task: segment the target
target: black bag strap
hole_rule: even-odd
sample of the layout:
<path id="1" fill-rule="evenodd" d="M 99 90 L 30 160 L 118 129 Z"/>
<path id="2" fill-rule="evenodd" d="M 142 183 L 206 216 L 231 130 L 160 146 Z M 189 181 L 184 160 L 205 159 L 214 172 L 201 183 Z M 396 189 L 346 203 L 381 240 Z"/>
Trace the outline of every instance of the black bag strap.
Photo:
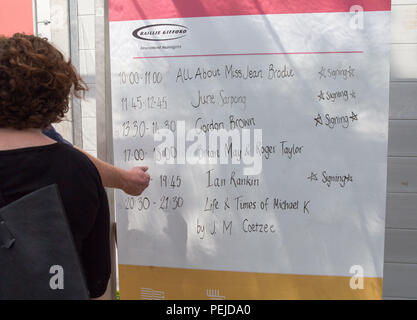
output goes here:
<path id="1" fill-rule="evenodd" d="M 4 220 L 1 219 L 1 216 L 0 219 L 0 250 L 3 249 L 10 249 L 13 245 L 15 243 L 15 239 L 8 228 Z"/>
<path id="2" fill-rule="evenodd" d="M 0 189 L 0 208 L 1 208 L 6 205 L 6 203 L 4 199 L 2 191 Z"/>
<path id="3" fill-rule="evenodd" d="M 15 241 L 15 239 L 8 228 L 5 222 L 0 215 L 0 249 L 10 249 Z M 0 192 L 0 208 L 6 205 L 1 189 Z"/>

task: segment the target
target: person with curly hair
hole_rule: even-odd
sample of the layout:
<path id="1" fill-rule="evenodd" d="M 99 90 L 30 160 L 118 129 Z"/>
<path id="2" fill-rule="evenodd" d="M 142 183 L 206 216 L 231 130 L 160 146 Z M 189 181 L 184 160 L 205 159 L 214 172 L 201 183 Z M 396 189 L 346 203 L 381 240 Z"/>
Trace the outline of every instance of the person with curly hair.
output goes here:
<path id="1" fill-rule="evenodd" d="M 91 299 L 102 296 L 106 290 L 111 271 L 109 233 L 109 208 L 106 195 L 99 172 L 95 166 L 86 155 L 69 145 L 52 139 L 43 134 L 43 130 L 50 128 L 51 124 L 61 121 L 68 110 L 69 96 L 71 92 L 79 97 L 83 96 L 87 87 L 70 62 L 65 60 L 62 54 L 45 39 L 34 36 L 17 34 L 10 38 L 0 37 L 0 208 L 5 206 L 26 195 L 48 185 L 57 184 L 77 251 L 81 262 Z"/>
<path id="2" fill-rule="evenodd" d="M 65 81 L 58 81 L 63 79 L 68 75 L 56 73 L 57 81 L 54 85 L 63 86 L 56 88 L 55 95 L 51 97 L 39 95 L 33 105 L 20 108 L 19 115 L 23 114 L 29 110 L 25 110 L 30 107 L 31 122 L 26 123 L 22 122 L 21 118 L 15 119 L 13 113 L 5 113 L 1 120 L 4 124 L 0 122 L 0 127 L 12 126 L 13 121 L 17 121 L 14 127 L 22 129 L 32 126 L 32 123 L 38 121 L 37 125 L 43 126 L 45 122 L 53 123 L 61 121 L 68 109 L 69 96 L 63 96 L 67 90 Z M 122 190 L 128 194 L 135 196 L 139 195 L 149 186 L 150 177 L 147 172 L 148 167 L 134 167 L 128 170 L 119 168 L 100 160 L 93 156 L 76 147 L 80 151 L 87 155 L 97 168 L 105 186 L 111 188 L 117 188 Z M 19 78 L 19 74 L 16 74 L 16 82 L 9 82 L 4 88 L 3 95 L 10 91 L 6 91 L 6 88 L 13 90 L 36 90 L 31 92 L 34 94 L 40 90 L 39 86 L 48 85 L 51 80 L 48 73 L 42 74 L 30 73 L 33 78 L 32 87 L 23 88 L 19 87 L 15 88 L 24 82 L 24 78 Z M 50 125 L 42 129 L 43 134 L 59 142 L 70 144 Z M 74 93 L 79 99 L 84 94 L 86 86 L 79 77 L 75 73 L 69 75 L 77 78 L 72 79 L 78 87 L 74 87 Z M 24 98 L 17 91 L 12 92 L 18 93 L 11 99 L 5 96 L 5 100 L 10 104 L 20 105 L 19 99 Z M 25 38 L 33 43 L 39 43 L 40 40 L 35 37 L 16 34 L 14 38 Z M 63 66 L 65 63 L 61 55 L 57 61 L 58 56 L 50 58 L 56 59 L 49 62 L 52 67 L 55 62 Z M 43 115 L 48 112 L 49 120 L 40 115 L 36 116 L 36 110 Z M 49 59 L 46 57 L 37 56 L 38 63 L 43 63 L 41 59 Z M 31 70 L 27 68 L 19 71 L 25 74 Z M 61 103 L 60 107 L 55 105 L 55 101 Z M 9 54 L 13 56 L 15 48 Z M 75 71 L 73 67 L 68 65 L 67 68 L 71 68 Z M 35 53 L 31 53 L 33 59 Z M 50 99 L 45 102 L 45 98 Z M 3 68 L 7 68 L 5 64 Z M 52 108 L 52 112 L 48 111 Z M 4 112 L 8 112 L 6 108 Z M 28 55 L 27 59 L 31 58 Z"/>

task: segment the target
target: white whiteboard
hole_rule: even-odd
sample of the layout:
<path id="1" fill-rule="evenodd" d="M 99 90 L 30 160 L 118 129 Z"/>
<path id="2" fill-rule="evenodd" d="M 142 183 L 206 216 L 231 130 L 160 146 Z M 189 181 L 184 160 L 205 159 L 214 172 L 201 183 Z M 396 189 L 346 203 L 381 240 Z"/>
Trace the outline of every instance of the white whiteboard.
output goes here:
<path id="1" fill-rule="evenodd" d="M 114 156 L 116 166 L 128 168 L 137 165 L 147 165 L 152 178 L 151 185 L 142 196 L 132 198 L 120 191 L 116 193 L 119 263 L 131 265 L 273 273 L 350 276 L 351 265 L 362 265 L 366 277 L 382 277 L 384 241 L 388 122 L 389 54 L 389 11 L 365 12 L 366 28 L 351 28 L 351 13 L 329 13 L 183 18 L 137 21 L 114 21 L 110 22 Z M 156 128 L 179 128 L 181 122 L 185 122 L 185 133 L 203 123 L 230 130 L 231 116 L 235 119 L 243 119 L 247 130 L 262 129 L 262 145 L 272 153 L 263 155 L 262 171 L 259 175 L 244 177 L 244 164 L 168 164 L 156 164 L 154 148 L 161 143 L 153 139 Z M 180 39 L 161 42 L 137 39 L 131 35 L 136 29 L 160 24 L 175 24 L 179 30 L 187 30 Z M 177 152 L 183 142 L 186 149 L 196 141 L 185 142 L 175 130 Z M 282 149 L 293 146 L 301 151 L 291 156 Z M 243 182 L 252 181 L 253 186 L 233 184 L 239 176 Z M 158 38 L 157 29 L 150 28 L 141 30 L 154 31 L 145 36 Z M 278 78 L 269 71 L 281 71 L 289 77 Z M 232 106 L 225 97 L 239 97 Z M 207 103 L 198 105 L 199 96 L 204 96 Z M 263 226 L 254 227 L 259 232 L 248 232 L 255 223 Z M 330 183 L 326 177 L 345 180 Z M 247 207 L 239 210 L 237 198 Z M 252 70 L 250 78 L 242 79 L 248 70 Z M 218 209 L 208 210 L 217 200 Z M 267 209 L 261 209 L 267 198 Z M 220 187 L 211 186 L 216 180 Z"/>

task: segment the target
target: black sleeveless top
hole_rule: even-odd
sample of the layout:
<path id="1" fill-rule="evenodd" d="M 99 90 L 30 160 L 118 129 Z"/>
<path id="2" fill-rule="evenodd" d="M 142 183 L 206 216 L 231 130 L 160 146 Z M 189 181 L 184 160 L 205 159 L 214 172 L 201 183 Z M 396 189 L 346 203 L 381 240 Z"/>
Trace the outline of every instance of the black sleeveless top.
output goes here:
<path id="1" fill-rule="evenodd" d="M 111 270 L 109 236 L 109 208 L 106 194 L 97 169 L 87 156 L 67 144 L 61 143 L 56 143 L 50 145 L 24 148 L 12 150 L 0 151 L 0 208 L 36 190 L 54 183 L 58 186 L 77 250 L 83 267 L 88 288 L 90 292 L 90 297 L 94 298 L 102 295 L 106 289 Z"/>

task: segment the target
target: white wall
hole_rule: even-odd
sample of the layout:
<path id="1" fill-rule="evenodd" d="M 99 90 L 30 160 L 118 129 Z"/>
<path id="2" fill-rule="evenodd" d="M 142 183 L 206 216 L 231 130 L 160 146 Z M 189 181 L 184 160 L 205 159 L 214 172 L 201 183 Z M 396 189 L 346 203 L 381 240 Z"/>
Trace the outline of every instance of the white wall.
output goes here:
<path id="1" fill-rule="evenodd" d="M 76 37 L 77 41 L 77 57 L 71 57 L 73 60 L 79 62 L 77 66 L 82 77 L 89 87 L 85 100 L 81 100 L 81 110 L 80 119 L 73 119 L 72 109 L 67 113 L 63 122 L 54 125 L 58 132 L 62 134 L 64 138 L 71 142 L 74 142 L 74 131 L 73 121 L 79 121 L 82 128 L 82 136 L 81 146 L 87 151 L 95 156 L 97 155 L 96 122 L 95 78 L 95 0 L 75 0 L 77 5 L 77 24 L 78 28 Z M 68 59 L 71 55 L 71 41 L 69 17 L 69 0 L 36 0 L 37 26 L 37 35 L 48 38 Z"/>
<path id="2" fill-rule="evenodd" d="M 89 90 L 87 94 L 86 99 L 81 101 L 82 121 L 82 133 L 83 149 L 95 156 L 97 156 L 97 144 L 96 113 L 95 85 L 96 81 L 95 76 L 95 0 L 78 0 L 78 7 L 79 53 L 80 73 L 83 79 L 88 84 Z"/>
<path id="3" fill-rule="evenodd" d="M 68 8 L 67 0 L 37 0 L 33 2 L 36 4 L 36 22 L 37 35 L 48 39 L 63 53 L 66 58 L 70 57 L 69 25 Z M 68 141 L 73 142 L 72 110 L 70 107 L 70 111 L 66 115 L 64 119 L 61 123 L 54 125 L 55 127 Z"/>

